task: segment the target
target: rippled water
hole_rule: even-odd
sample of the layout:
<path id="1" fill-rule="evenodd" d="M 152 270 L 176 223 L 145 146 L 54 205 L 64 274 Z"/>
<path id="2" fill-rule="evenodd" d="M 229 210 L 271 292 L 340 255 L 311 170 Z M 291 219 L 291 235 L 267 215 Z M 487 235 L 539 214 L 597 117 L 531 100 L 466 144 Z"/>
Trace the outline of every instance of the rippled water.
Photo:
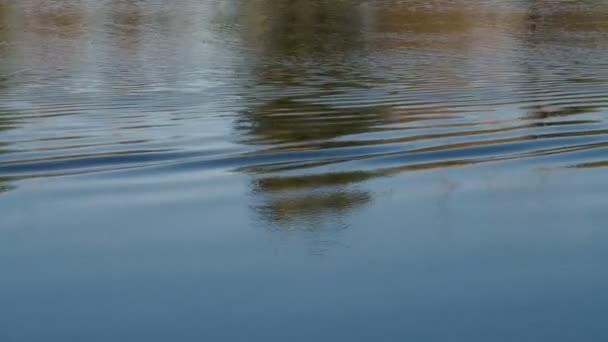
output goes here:
<path id="1" fill-rule="evenodd" d="M 599 341 L 608 338 L 604 325 L 608 296 L 607 247 L 608 147 L 608 4 L 602 1 L 514 0 L 426 1 L 392 0 L 190 0 L 184 1 L 142 0 L 7 0 L 0 5 L 0 341 L 403 341 Z"/>

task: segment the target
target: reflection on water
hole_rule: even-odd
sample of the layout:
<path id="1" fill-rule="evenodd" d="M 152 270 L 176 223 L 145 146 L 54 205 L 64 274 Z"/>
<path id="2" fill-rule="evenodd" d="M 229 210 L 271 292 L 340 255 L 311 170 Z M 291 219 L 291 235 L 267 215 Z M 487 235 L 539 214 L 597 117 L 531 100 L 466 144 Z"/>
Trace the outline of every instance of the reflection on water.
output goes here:
<path id="1" fill-rule="evenodd" d="M 51 1 L 42 6 L 35 0 L 2 4 L 3 97 L 6 114 L 2 115 L 4 153 L 0 161 L 0 172 L 9 179 L 60 175 L 166 165 L 243 171 L 252 178 L 252 205 L 270 222 L 283 226 L 295 220 L 304 230 L 310 222 L 347 213 L 375 197 L 356 184 L 406 171 L 547 156 L 546 166 L 586 165 L 602 155 L 590 151 L 604 148 L 605 126 L 601 116 L 605 109 L 605 6 L 594 4 L 575 5 L 552 1 L 491 2 L 343 1 L 310 1 L 188 2 L 181 8 L 164 3 L 118 0 L 105 3 Z"/>
<path id="2" fill-rule="evenodd" d="M 254 74 L 245 96 L 250 104 L 236 122 L 243 142 L 261 147 L 263 153 L 281 153 L 289 162 L 255 166 L 254 196 L 264 199 L 260 209 L 271 222 L 278 221 L 281 226 L 305 216 L 303 228 L 313 221 L 311 214 L 337 216 L 327 199 L 352 195 L 345 203 L 351 209 L 372 199 L 371 195 L 345 191 L 345 185 L 411 170 L 452 167 L 482 162 L 542 156 L 606 147 L 603 141 L 594 138 L 587 141 L 572 138 L 606 134 L 601 124 L 591 131 L 588 126 L 599 122 L 584 115 L 601 112 L 604 101 L 602 83 L 586 82 L 589 73 L 597 73 L 589 63 L 577 62 L 574 50 L 566 49 L 554 58 L 548 56 L 560 41 L 588 27 L 578 27 L 579 16 L 588 14 L 559 8 L 553 3 L 531 1 L 508 11 L 490 6 L 475 10 L 474 4 L 458 3 L 363 3 L 292 1 L 275 6 L 269 2 L 257 1 L 245 6 L 245 46 L 255 46 Z M 590 44 L 588 53 L 603 53 Z M 581 94 L 565 101 L 566 93 Z M 269 191 L 264 184 L 281 184 Z M 572 36 L 573 44 L 580 45 L 581 41 Z M 563 31 L 564 22 L 574 24 Z M 569 65 L 556 72 L 563 62 Z"/>
<path id="3" fill-rule="evenodd" d="M 11 322 L 0 340 L 125 340 L 246 340 L 369 340 L 373 332 L 387 340 L 508 340 L 567 340 L 558 328 L 570 321 L 587 340 L 601 340 L 600 304 L 608 277 L 602 270 L 608 238 L 602 229 L 607 157 L 608 6 L 601 1 L 517 0 L 373 0 L 190 0 L 175 2 L 156 0 L 62 1 L 21 0 L 0 2 L 0 209 L 0 267 L 7 266 L 7 285 L 0 285 L 1 321 Z M 310 236 L 316 244 L 336 243 L 315 258 L 307 254 Z M 212 325 L 205 333 L 193 316 Z M 552 329 L 530 328 L 537 321 Z"/>
<path id="4" fill-rule="evenodd" d="M 244 27 L 243 32 L 247 40 L 247 44 L 256 51 L 266 56 L 276 53 L 294 56 L 321 56 L 325 57 L 342 55 L 357 48 L 357 44 L 361 38 L 361 30 L 365 22 L 365 12 L 357 1 L 309 1 L 299 0 L 276 2 L 264 0 L 258 0 L 243 3 L 241 9 Z"/>
<path id="5" fill-rule="evenodd" d="M 359 29 L 364 14 L 359 7 L 345 2 L 326 2 L 294 1 L 279 3 L 268 1 L 255 1 L 246 4 L 242 10 L 247 11 L 244 36 L 248 45 L 255 47 L 254 76 L 246 97 L 250 103 L 236 122 L 237 131 L 242 132 L 243 143 L 269 147 L 277 153 L 288 154 L 299 150 L 318 151 L 323 149 L 322 142 L 348 135 L 366 132 L 373 124 L 382 122 L 384 113 L 376 108 L 336 108 L 330 104 L 318 103 L 319 97 L 325 94 L 338 94 L 344 88 L 365 89 L 369 73 L 345 65 L 333 59 L 363 50 Z M 363 180 L 359 173 L 309 174 L 286 176 L 261 171 L 256 173 L 253 194 L 263 202 L 255 207 L 265 220 L 286 229 L 323 230 L 327 224 L 338 229 L 343 227 L 332 220 L 369 201 L 372 195 L 348 185 Z M 300 149 L 290 145 L 308 142 L 319 145 Z M 319 68 L 311 68 L 311 64 L 320 59 L 324 62 Z M 276 165 L 276 167 L 299 168 L 295 165 Z"/>
<path id="6" fill-rule="evenodd" d="M 2 81 L 6 109 L 13 114 L 4 115 L 3 129 L 13 129 L 1 140 L 6 149 L 0 169 L 7 178 L 37 177 L 169 164 L 243 171 L 252 178 L 254 206 L 271 223 L 307 229 L 308 223 L 347 213 L 375 197 L 356 184 L 406 171 L 555 155 L 603 148 L 604 121 L 599 117 L 605 109 L 604 6 L 565 4 L 553 1 L 494 2 L 341 1 L 311 1 L 187 2 L 182 8 L 163 3 L 119 0 L 102 3 L 51 1 L 41 6 L 34 0 L 2 5 L 4 69 Z M 557 166 L 583 165 L 574 154 L 546 161 Z M 269 190 L 263 184 L 282 184 Z"/>

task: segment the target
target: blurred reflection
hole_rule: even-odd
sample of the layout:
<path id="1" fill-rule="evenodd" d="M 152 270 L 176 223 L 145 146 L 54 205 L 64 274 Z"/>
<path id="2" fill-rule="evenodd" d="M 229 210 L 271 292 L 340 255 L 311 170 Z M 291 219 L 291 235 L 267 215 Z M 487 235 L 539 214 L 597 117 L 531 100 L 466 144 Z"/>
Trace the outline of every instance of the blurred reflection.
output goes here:
<path id="1" fill-rule="evenodd" d="M 400 1 L 398 2 L 386 2 L 377 5 L 375 30 L 386 35 L 383 41 L 394 47 L 415 47 L 424 49 L 435 48 L 465 48 L 469 43 L 466 35 L 478 25 L 483 15 L 467 7 L 464 1 Z M 391 35 L 395 33 L 400 33 L 400 35 Z"/>
<path id="2" fill-rule="evenodd" d="M 16 128 L 18 123 L 16 119 L 18 113 L 4 109 L 0 106 L 0 134 L 4 133 L 7 131 L 12 130 Z M 0 177 L 0 193 L 5 192 L 14 188 L 10 183 L 11 179 L 4 177 Z M 12 152 L 9 147 L 9 143 L 0 140 L 0 156 L 7 154 Z M 0 86 L 0 95 L 5 88 Z M 0 84 L 3 83 L 1 80 Z"/>
<path id="3" fill-rule="evenodd" d="M 0 107 L 0 132 L 16 128 L 17 122 L 17 118 L 16 120 L 17 114 L 14 112 Z"/>
<path id="4" fill-rule="evenodd" d="M 586 81 L 576 60 L 560 50 L 556 42 L 572 40 L 567 46 L 579 46 L 577 31 L 592 32 L 596 26 L 579 22 L 588 15 L 571 9 L 565 10 L 555 2 L 531 1 L 507 5 L 522 6 L 523 11 L 480 2 L 412 1 L 389 2 L 323 1 L 293 1 L 273 2 L 260 0 L 245 4 L 243 39 L 254 53 L 253 66 L 254 81 L 246 95 L 248 107 L 236 121 L 239 141 L 260 148 L 262 153 L 281 153 L 287 156 L 285 166 L 279 163 L 255 169 L 253 187 L 257 210 L 267 221 L 288 229 L 307 229 L 312 222 L 329 222 L 370 201 L 373 194 L 359 189 L 366 180 L 408 171 L 455 167 L 514 156 L 500 155 L 501 145 L 546 137 L 536 131 L 543 125 L 505 121 L 505 126 L 490 130 L 474 128 L 434 133 L 436 126 L 453 127 L 450 120 L 458 118 L 456 107 L 464 107 L 463 112 L 473 114 L 480 110 L 479 104 L 491 107 L 502 99 L 509 98 L 527 113 L 525 119 L 542 119 L 592 113 L 600 107 L 576 99 L 565 102 L 553 93 L 597 91 L 596 85 Z M 329 166 L 344 160 L 357 160 L 345 150 L 359 146 L 380 146 L 392 143 L 403 144 L 407 142 L 430 146 L 387 154 L 397 166 L 378 167 L 364 172 Z M 380 129 L 393 124 L 402 135 L 392 139 Z M 583 136 L 587 133 L 564 129 L 552 136 Z M 287 160 L 300 152 L 312 154 L 297 164 Z M 475 150 L 496 152 L 492 158 L 466 154 Z M 406 129 L 414 125 L 427 128 L 409 135 Z M 523 135 L 517 131 L 523 126 L 534 132 Z M 434 153 L 446 153 L 443 159 L 431 160 Z M 379 139 L 359 139 L 369 133 Z M 422 107 L 410 106 L 411 102 L 422 103 Z M 520 153 L 524 157 L 535 150 Z M 359 159 L 371 158 L 362 153 Z M 469 100 L 472 107 L 463 106 Z"/>
<path id="5" fill-rule="evenodd" d="M 247 129 L 248 143 L 261 144 L 294 143 L 312 142 L 316 140 L 323 140 L 366 131 L 375 124 L 381 123 L 389 114 L 385 109 L 376 107 L 360 109 L 354 108 L 341 109 L 326 105 L 315 104 L 313 99 L 292 97 L 287 96 L 279 99 L 269 99 L 267 103 L 253 107 L 245 113 L 245 117 L 240 119 L 238 123 L 241 129 Z"/>
<path id="6" fill-rule="evenodd" d="M 0 90 L 6 86 L 8 82 L 9 74 L 11 73 L 10 66 L 8 62 L 9 53 L 10 49 L 9 28 L 10 23 L 9 21 L 10 15 L 9 11 L 10 9 L 8 5 L 3 2 L 0 5 L 0 60 L 2 60 L 2 63 L 0 63 Z"/>
<path id="7" fill-rule="evenodd" d="M 32 4 L 29 6 L 21 6 L 22 12 L 22 23 L 23 27 L 27 27 L 29 31 L 33 32 L 40 36 L 53 37 L 59 37 L 71 39 L 76 39 L 86 32 L 87 25 L 85 15 L 83 11 L 84 7 L 80 1 L 72 1 L 50 0 L 38 5 Z"/>
<path id="8" fill-rule="evenodd" d="M 253 1 L 246 5 L 244 40 L 256 53 L 254 68 L 255 83 L 247 94 L 249 105 L 236 122 L 243 142 L 260 147 L 269 146 L 267 152 L 296 153 L 300 151 L 318 151 L 339 161 L 341 148 L 387 143 L 386 139 L 359 141 L 356 136 L 390 124 L 407 126 L 433 119 L 450 118 L 450 100 L 469 95 L 462 92 L 468 85 L 467 72 L 493 72 L 491 64 L 484 68 L 464 58 L 486 44 L 499 46 L 502 42 L 482 28 L 488 18 L 461 2 L 424 2 L 417 1 L 385 2 L 331 1 Z M 383 168 L 364 172 L 346 171 L 319 174 L 305 171 L 307 166 L 334 162 L 327 156 L 324 161 L 257 169 L 253 185 L 257 211 L 268 221 L 288 229 L 299 228 L 306 229 L 311 222 L 331 222 L 332 216 L 341 216 L 373 199 L 371 193 L 359 189 L 359 184 L 369 179 L 407 171 L 466 165 L 475 161 L 459 159 Z M 390 99 L 396 99 L 435 104 L 425 109 L 394 105 Z M 395 142 L 426 140 L 430 136 L 421 134 L 417 136 L 404 136 Z M 479 32 L 483 33 L 484 40 L 479 40 Z"/>
<path id="9" fill-rule="evenodd" d="M 24 110 L 24 116 L 6 115 L 0 119 L 1 140 L 17 150 L 9 159 L 27 164 L 35 157 L 43 170 L 51 165 L 57 170 L 115 169 L 126 160 L 130 166 L 148 166 L 147 162 L 180 165 L 185 159 L 209 156 L 243 162 L 233 167 L 250 175 L 254 209 L 266 221 L 283 229 L 322 229 L 344 225 L 334 224 L 374 199 L 368 180 L 408 171 L 455 167 L 509 158 L 530 157 L 543 148 L 569 147 L 553 139 L 559 134 L 584 139 L 573 120 L 605 109 L 606 39 L 606 6 L 575 6 L 569 2 L 530 0 L 506 1 L 420 1 L 309 0 L 187 1 L 178 4 L 165 1 L 127 0 L 88 1 L 28 0 L 0 3 L 0 40 L 9 42 L 0 48 L 4 63 L 0 64 L 2 99 L 8 109 Z M 597 118 L 576 119 L 577 123 L 602 122 Z M 19 176 L 30 176 L 27 165 Z"/>
<path id="10" fill-rule="evenodd" d="M 6 3 L 2 2 L 0 5 L 0 53 L 6 51 L 9 42 L 8 38 L 9 28 L 9 18 L 10 16 L 9 11 L 9 7 Z"/>
<path id="11" fill-rule="evenodd" d="M 5 192 L 9 190 L 10 190 L 9 186 L 6 184 L 0 181 L 0 193 Z"/>
<path id="12" fill-rule="evenodd" d="M 370 196 L 368 192 L 364 191 L 350 190 L 345 191 L 335 190 L 330 190 L 326 193 L 313 193 L 298 195 L 289 195 L 284 198 L 277 196 L 269 197 L 264 204 L 260 205 L 256 210 L 262 215 L 264 219 L 282 229 L 290 230 L 294 229 L 307 231 L 334 230 L 339 230 L 347 227 L 343 224 L 336 225 L 336 221 L 341 223 L 341 217 L 350 211 L 366 203 L 370 200 Z"/>
<path id="13" fill-rule="evenodd" d="M 132 59 L 136 56 L 139 51 L 141 44 L 141 38 L 144 22 L 144 15 L 143 10 L 140 6 L 140 2 L 135 0 L 112 0 L 109 4 L 109 20 L 111 24 L 109 28 L 108 33 L 112 40 L 118 45 L 116 50 L 121 56 L 117 57 Z"/>
<path id="14" fill-rule="evenodd" d="M 387 112 L 380 106 L 357 108 L 342 107 L 317 102 L 320 97 L 369 87 L 372 76 L 365 71 L 366 66 L 355 61 L 344 61 L 350 52 L 362 53 L 365 49 L 362 34 L 363 14 L 359 7 L 345 1 L 321 1 L 295 0 L 278 2 L 258 0 L 249 2 L 243 7 L 245 22 L 244 38 L 247 45 L 253 46 L 258 57 L 253 67 L 255 79 L 248 96 L 250 105 L 237 122 L 237 127 L 248 144 L 260 145 L 285 146 L 284 151 L 289 152 L 289 144 L 312 144 L 351 134 L 368 131 L 374 124 L 382 122 Z M 335 223 L 350 211 L 368 202 L 372 198 L 368 192 L 356 188 L 352 184 L 365 180 L 367 176 L 361 173 L 305 174 L 286 176 L 279 174 L 270 176 L 262 172 L 256 174 L 253 184 L 257 212 L 268 222 L 282 229 L 314 230 L 333 229 L 324 226 L 329 223 L 335 230 L 343 226 Z"/>
<path id="15" fill-rule="evenodd" d="M 372 131 L 389 123 L 405 125 L 426 120 L 426 116 L 447 117 L 448 105 L 423 110 L 391 105 L 389 100 L 404 91 L 419 103 L 430 95 L 445 97 L 467 85 L 463 75 L 466 65 L 464 59 L 452 59 L 445 63 L 441 63 L 442 54 L 428 55 L 437 49 L 463 55 L 471 48 L 471 33 L 479 23 L 480 16 L 465 7 L 462 2 L 430 6 L 417 2 L 381 3 L 365 6 L 363 2 L 345 1 L 261 1 L 247 2 L 243 37 L 246 44 L 253 47 L 257 57 L 253 66 L 255 78 L 254 83 L 247 95 L 249 105 L 236 122 L 243 142 L 260 147 L 269 146 L 268 152 L 295 153 L 301 150 L 322 152 L 340 158 L 340 149 L 371 143 L 347 138 Z M 267 221 L 285 229 L 325 229 L 313 222 L 330 223 L 372 200 L 372 194 L 360 189 L 359 184 L 369 179 L 406 171 L 463 165 L 471 161 L 452 160 L 393 167 L 368 171 L 345 171 L 320 174 L 306 171 L 306 164 L 255 170 L 253 186 L 257 212 Z M 407 47 L 408 59 L 397 52 Z M 411 141 L 428 138 L 428 136 L 403 138 Z M 361 104 L 370 99 L 376 99 L 377 103 Z M 318 164 L 333 162 L 330 158 Z M 376 38 L 370 46 L 371 36 Z M 425 94 L 416 95 L 421 89 Z"/>
<path id="16" fill-rule="evenodd" d="M 602 78 L 605 68 L 594 66 L 601 61 L 605 51 L 597 49 L 599 44 L 606 41 L 601 33 L 608 25 L 604 25 L 608 13 L 604 7 L 591 8 L 565 3 L 558 4 L 554 1 L 536 0 L 527 0 L 525 22 L 528 30 L 522 41 L 522 59 L 524 82 L 522 86 L 523 100 L 528 104 L 525 119 L 541 120 L 587 114 L 600 110 L 600 106 L 588 101 L 577 101 L 577 94 L 591 94 L 603 92 L 601 84 L 595 81 L 596 77 Z M 570 50 L 575 47 L 579 53 L 566 55 L 562 50 L 566 49 Z M 541 96 L 552 92 L 559 92 L 562 96 Z M 534 89 L 545 89 L 544 93 L 540 93 Z"/>
<path id="17" fill-rule="evenodd" d="M 574 165 L 574 167 L 579 168 L 604 168 L 608 167 L 608 160 L 602 160 L 604 161 L 591 162 L 585 163 L 581 163 Z"/>
<path id="18" fill-rule="evenodd" d="M 284 56 L 291 55 L 305 55 L 322 54 L 323 56 L 344 54 L 346 50 L 354 48 L 360 39 L 360 32 L 363 21 L 362 13 L 356 1 L 306 0 L 286 0 L 282 1 L 254 0 L 243 3 L 244 32 L 248 44 L 263 55 L 277 52 Z"/>
<path id="19" fill-rule="evenodd" d="M 539 120 L 557 117 L 569 116 L 581 114 L 585 114 L 593 112 L 598 109 L 598 107 L 590 106 L 568 106 L 564 107 L 552 106 L 548 106 L 536 105 L 529 109 L 527 113 L 527 117 L 531 119 L 535 119 Z"/>
<path id="20" fill-rule="evenodd" d="M 0 5 L 0 60 L 4 61 L 0 65 L 0 96 L 11 88 L 12 80 L 12 73 L 11 66 L 8 62 L 10 51 L 9 24 L 10 26 L 10 6 L 3 2 Z M 0 133 L 10 130 L 15 128 L 17 124 L 14 113 L 1 107 L 0 108 Z M 9 180 L 4 178 L 0 177 L 0 194 L 13 188 L 10 184 Z M 8 149 L 8 143 L 4 142 L 0 140 L 0 155 L 2 155 L 10 152 Z"/>

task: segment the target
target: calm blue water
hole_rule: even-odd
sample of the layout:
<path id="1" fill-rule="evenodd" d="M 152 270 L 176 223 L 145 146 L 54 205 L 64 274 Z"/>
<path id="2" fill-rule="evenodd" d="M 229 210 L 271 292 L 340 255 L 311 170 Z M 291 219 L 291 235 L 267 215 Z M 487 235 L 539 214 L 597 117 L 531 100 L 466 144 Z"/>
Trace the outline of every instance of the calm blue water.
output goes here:
<path id="1" fill-rule="evenodd" d="M 602 1 L 472 0 L 468 1 L 350 0 L 190 0 L 177 2 L 157 0 L 0 0 L 0 342 L 93 341 L 600 341 L 608 339 L 604 321 L 608 311 L 608 201 L 608 5 Z"/>

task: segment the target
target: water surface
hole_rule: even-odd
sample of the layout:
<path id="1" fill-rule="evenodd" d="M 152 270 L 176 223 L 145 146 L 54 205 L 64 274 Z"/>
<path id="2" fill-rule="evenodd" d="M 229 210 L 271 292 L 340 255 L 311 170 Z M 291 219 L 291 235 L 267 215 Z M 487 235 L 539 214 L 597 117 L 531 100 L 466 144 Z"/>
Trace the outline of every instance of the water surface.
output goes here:
<path id="1" fill-rule="evenodd" d="M 177 2 L 160 0 L 0 1 L 0 341 L 402 341 L 598 341 L 606 339 L 608 231 L 606 168 L 608 164 L 608 5 L 601 1 L 515 0 L 424 1 L 404 0 L 190 0 Z"/>

